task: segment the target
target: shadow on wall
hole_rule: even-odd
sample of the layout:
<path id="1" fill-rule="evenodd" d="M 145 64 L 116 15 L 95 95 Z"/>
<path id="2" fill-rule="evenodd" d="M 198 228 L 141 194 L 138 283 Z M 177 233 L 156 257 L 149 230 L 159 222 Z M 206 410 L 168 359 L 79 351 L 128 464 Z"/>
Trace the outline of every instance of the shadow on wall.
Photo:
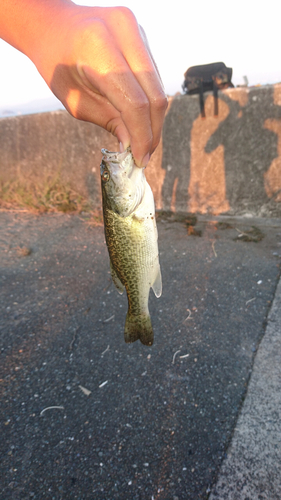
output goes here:
<path id="1" fill-rule="evenodd" d="M 162 188 L 163 209 L 167 210 L 171 209 L 177 211 L 185 210 L 187 194 L 190 181 L 191 147 L 191 135 L 193 124 L 197 118 L 200 112 L 198 99 L 181 97 L 175 96 L 169 103 L 162 134 L 162 168 L 165 172 L 164 182 Z"/>
<path id="2" fill-rule="evenodd" d="M 264 123 L 264 127 L 272 131 L 276 134 L 278 139 L 277 148 L 277 157 L 272 162 L 268 171 L 264 174 L 265 183 L 265 187 L 266 193 L 269 198 L 273 198 L 277 202 L 281 202 L 281 119 L 279 118 L 280 114 L 281 100 L 281 85 L 276 85 L 274 88 L 274 104 L 279 106 L 276 119 L 272 118 L 267 119 Z"/>
<path id="3" fill-rule="evenodd" d="M 254 211 L 257 204 L 261 207 L 269 203 L 269 197 L 274 203 L 281 201 L 281 84 L 274 87 L 229 89 L 219 93 L 219 115 L 214 117 L 214 97 L 209 94 L 205 96 L 206 119 L 202 119 L 197 96 L 175 96 L 170 102 L 163 130 L 163 140 L 162 169 L 166 172 L 162 187 L 162 209 L 170 209 L 178 211 L 185 210 L 202 213 L 221 213 L 229 211 L 241 211 L 241 206 L 247 211 Z"/>

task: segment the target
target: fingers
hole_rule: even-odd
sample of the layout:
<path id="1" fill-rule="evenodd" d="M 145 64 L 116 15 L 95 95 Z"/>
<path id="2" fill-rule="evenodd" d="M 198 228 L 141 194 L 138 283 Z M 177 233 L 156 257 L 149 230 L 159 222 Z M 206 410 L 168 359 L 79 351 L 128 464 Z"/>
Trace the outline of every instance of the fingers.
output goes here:
<path id="1" fill-rule="evenodd" d="M 129 100 L 121 104 L 121 109 L 122 117 L 130 133 L 132 150 L 137 163 L 142 166 L 147 163 L 148 157 L 154 151 L 160 140 L 167 104 L 167 100 L 159 73 L 150 51 L 146 36 L 143 29 L 139 26 L 132 12 L 125 8 L 119 8 L 109 17 L 109 22 L 112 34 L 114 34 L 115 44 L 118 40 L 118 48 L 123 55 L 127 63 L 128 67 L 135 79 L 128 88 Z M 138 83 L 142 92 L 135 96 L 130 93 L 137 84 Z M 126 36 L 122 36 L 119 28 L 121 23 Z M 151 135 L 150 139 L 147 138 L 148 130 Z"/>
<path id="2" fill-rule="evenodd" d="M 152 118 L 154 118 L 149 100 L 139 83 L 125 63 L 119 65 L 118 71 L 108 73 L 102 77 L 90 67 L 82 67 L 85 75 L 91 84 L 97 88 L 102 97 L 111 104 L 111 109 L 107 107 L 107 113 L 101 118 L 103 121 L 108 120 L 106 126 L 107 130 L 113 131 L 113 123 L 115 127 L 114 133 L 125 148 L 131 145 L 132 151 L 137 165 L 141 166 L 145 166 L 149 159 L 144 157 L 152 153 L 155 142 L 155 137 L 153 137 Z M 127 137 L 124 131 L 124 127 L 127 132 Z M 118 128 L 116 125 L 119 117 Z"/>
<path id="3" fill-rule="evenodd" d="M 107 130 L 109 132 L 116 136 L 120 144 L 122 144 L 125 150 L 130 144 L 131 140 L 127 129 L 119 113 L 109 101 L 98 93 L 96 93 L 87 89 L 82 92 L 76 90 L 68 92 L 67 96 L 64 102 L 64 105 L 71 115 L 78 119 L 91 122 L 96 124 Z"/>

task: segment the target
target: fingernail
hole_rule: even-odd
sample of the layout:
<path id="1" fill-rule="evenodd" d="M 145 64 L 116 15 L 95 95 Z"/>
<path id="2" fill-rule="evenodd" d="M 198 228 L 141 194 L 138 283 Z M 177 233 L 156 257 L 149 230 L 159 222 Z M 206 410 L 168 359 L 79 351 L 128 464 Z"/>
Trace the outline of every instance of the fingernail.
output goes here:
<path id="1" fill-rule="evenodd" d="M 142 167 L 146 167 L 150 159 L 150 155 L 148 152 L 144 157 L 141 163 L 141 165 Z"/>
<path id="2" fill-rule="evenodd" d="M 120 142 L 119 145 L 120 153 L 123 153 L 125 149 L 124 148 L 123 144 Z"/>

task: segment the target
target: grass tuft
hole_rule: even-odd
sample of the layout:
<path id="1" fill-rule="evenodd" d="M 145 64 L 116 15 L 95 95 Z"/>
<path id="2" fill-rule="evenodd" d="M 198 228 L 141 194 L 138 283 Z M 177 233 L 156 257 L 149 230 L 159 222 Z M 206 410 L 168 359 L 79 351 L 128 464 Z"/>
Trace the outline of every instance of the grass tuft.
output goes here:
<path id="1" fill-rule="evenodd" d="M 62 181 L 59 173 L 52 178 L 45 179 L 40 182 L 17 180 L 6 182 L 0 180 L 0 207 L 3 209 L 24 209 L 36 213 L 57 212 L 61 212 L 65 213 L 74 212 L 78 213 L 83 212 L 91 212 L 91 206 L 89 201 L 79 194 L 73 189 Z"/>

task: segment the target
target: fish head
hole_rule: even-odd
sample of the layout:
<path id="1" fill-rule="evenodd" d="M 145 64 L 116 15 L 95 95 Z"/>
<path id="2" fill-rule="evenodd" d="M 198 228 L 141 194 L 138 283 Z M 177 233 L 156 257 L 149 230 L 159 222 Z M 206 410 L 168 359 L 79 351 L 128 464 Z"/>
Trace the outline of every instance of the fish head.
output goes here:
<path id="1" fill-rule="evenodd" d="M 142 201 L 144 195 L 146 179 L 143 170 L 136 166 L 130 149 L 129 148 L 122 153 L 116 152 L 110 152 L 105 149 L 101 150 L 103 155 L 100 168 L 102 189 L 103 203 L 111 210 L 122 217 L 126 217 L 133 213 L 135 209 L 139 206 Z"/>

